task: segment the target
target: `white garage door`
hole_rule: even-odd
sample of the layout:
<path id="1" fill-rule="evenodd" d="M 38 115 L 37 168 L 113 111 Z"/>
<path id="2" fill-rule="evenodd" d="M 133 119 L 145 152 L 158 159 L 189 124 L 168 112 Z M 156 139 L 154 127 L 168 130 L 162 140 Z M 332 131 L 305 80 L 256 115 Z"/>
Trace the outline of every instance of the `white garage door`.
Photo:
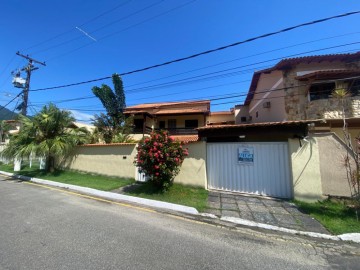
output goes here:
<path id="1" fill-rule="evenodd" d="M 284 142 L 260 142 L 258 143 L 207 143 L 207 163 L 208 185 L 210 189 L 224 190 L 228 191 L 250 193 L 285 198 L 293 198 L 290 170 L 288 144 Z"/>

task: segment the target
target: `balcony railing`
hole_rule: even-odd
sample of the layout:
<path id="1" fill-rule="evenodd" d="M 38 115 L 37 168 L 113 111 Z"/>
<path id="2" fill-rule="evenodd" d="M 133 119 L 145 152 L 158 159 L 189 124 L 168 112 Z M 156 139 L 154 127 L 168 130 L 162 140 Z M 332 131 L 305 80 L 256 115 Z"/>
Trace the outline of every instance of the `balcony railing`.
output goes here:
<path id="1" fill-rule="evenodd" d="M 163 129 L 155 129 L 158 130 L 166 130 L 168 131 L 170 135 L 190 135 L 197 134 L 197 130 L 194 129 L 196 128 L 171 128 L 165 129 L 165 128 Z"/>
<path id="2" fill-rule="evenodd" d="M 144 128 L 140 128 L 134 127 L 133 130 L 133 134 L 150 134 L 152 132 L 152 128 L 148 126 L 146 126 L 144 130 Z"/>
<path id="3" fill-rule="evenodd" d="M 165 128 L 161 129 L 157 128 L 155 130 L 159 131 L 160 130 L 164 130 L 168 131 L 170 135 L 193 135 L 197 134 L 197 130 L 194 129 L 196 128 Z M 133 130 L 133 134 L 149 134 L 152 132 L 152 128 L 147 126 L 146 125 L 145 130 L 142 128 L 134 128 Z"/>

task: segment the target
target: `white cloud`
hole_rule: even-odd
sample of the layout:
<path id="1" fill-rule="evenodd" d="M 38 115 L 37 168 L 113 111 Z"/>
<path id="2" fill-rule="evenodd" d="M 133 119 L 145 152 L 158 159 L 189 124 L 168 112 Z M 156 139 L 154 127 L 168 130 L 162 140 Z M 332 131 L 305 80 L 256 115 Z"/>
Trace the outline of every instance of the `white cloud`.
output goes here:
<path id="1" fill-rule="evenodd" d="M 69 110 L 73 115 L 76 120 L 76 122 L 83 122 L 89 124 L 94 117 L 94 116 L 89 114 L 78 112 L 80 111 L 73 110 Z"/>

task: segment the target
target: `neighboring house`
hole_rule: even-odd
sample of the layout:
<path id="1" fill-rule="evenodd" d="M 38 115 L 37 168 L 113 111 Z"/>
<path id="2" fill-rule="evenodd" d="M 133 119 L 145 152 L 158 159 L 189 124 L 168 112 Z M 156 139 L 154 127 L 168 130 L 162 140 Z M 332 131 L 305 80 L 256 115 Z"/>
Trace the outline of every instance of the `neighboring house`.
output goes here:
<path id="1" fill-rule="evenodd" d="M 84 128 L 89 132 L 91 133 L 94 132 L 94 131 L 96 127 L 93 125 L 91 125 L 83 123 L 78 122 L 73 122 L 71 127 L 70 125 L 70 128 Z"/>
<path id="2" fill-rule="evenodd" d="M 231 107 L 230 111 L 226 111 L 210 112 L 209 116 L 207 118 L 206 125 L 226 125 L 235 124 L 234 109 L 232 108 Z"/>
<path id="3" fill-rule="evenodd" d="M 141 136 L 133 136 L 138 139 L 154 130 L 167 130 L 169 134 L 180 140 L 184 139 L 187 141 L 196 141 L 198 138 L 196 128 L 201 127 L 206 125 L 207 118 L 210 113 L 210 101 L 206 100 L 200 101 L 173 102 L 141 104 L 127 107 L 124 111 L 125 116 L 134 116 L 134 134 L 137 134 Z"/>
<path id="4" fill-rule="evenodd" d="M 250 123 L 275 122 L 305 120 L 322 119 L 342 119 L 342 102 L 331 97 L 334 89 L 341 88 L 348 90 L 351 95 L 345 104 L 345 117 L 350 118 L 360 116 L 360 52 L 351 54 L 336 54 L 312 56 L 285 59 L 270 68 L 263 70 L 254 73 L 248 94 L 243 105 L 235 106 L 236 123 Z"/>
<path id="5" fill-rule="evenodd" d="M 271 68 L 255 72 L 244 104 L 235 106 L 235 124 L 207 126 L 198 128 L 200 140 L 207 140 L 207 167 L 208 187 L 223 190 L 251 193 L 313 201 L 328 196 L 350 196 L 347 174 L 344 165 L 344 159 L 349 151 L 347 145 L 343 142 L 342 119 L 344 115 L 353 139 L 360 135 L 360 52 L 351 54 L 339 54 L 301 57 L 282 60 Z M 347 90 L 350 95 L 343 102 L 332 97 L 332 92 L 338 88 Z"/>

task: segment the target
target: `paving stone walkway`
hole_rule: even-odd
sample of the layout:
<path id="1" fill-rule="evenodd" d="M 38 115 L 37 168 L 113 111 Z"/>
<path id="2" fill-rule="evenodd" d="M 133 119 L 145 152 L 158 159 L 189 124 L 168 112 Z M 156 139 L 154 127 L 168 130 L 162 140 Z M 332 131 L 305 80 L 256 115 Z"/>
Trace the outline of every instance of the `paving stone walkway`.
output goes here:
<path id="1" fill-rule="evenodd" d="M 249 196 L 231 193 L 223 192 L 210 191 L 208 199 L 208 209 L 204 212 L 221 217 L 225 216 L 241 218 L 256 222 L 268 224 L 291 229 L 314 232 L 319 233 L 330 234 L 320 223 L 308 215 L 303 213 L 293 204 L 287 201 L 277 199 L 260 197 L 261 196 Z"/>

